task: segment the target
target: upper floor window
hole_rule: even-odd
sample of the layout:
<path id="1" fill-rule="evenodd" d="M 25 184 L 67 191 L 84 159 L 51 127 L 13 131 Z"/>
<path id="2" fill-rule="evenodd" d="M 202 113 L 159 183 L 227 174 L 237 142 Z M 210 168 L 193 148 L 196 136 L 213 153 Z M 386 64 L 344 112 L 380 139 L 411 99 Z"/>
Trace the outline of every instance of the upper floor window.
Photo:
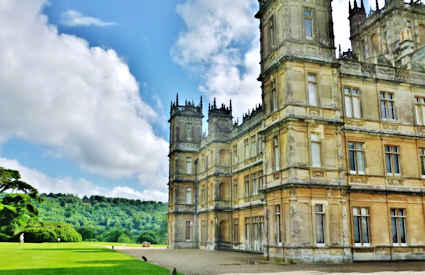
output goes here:
<path id="1" fill-rule="evenodd" d="M 416 121 L 418 125 L 425 125 L 425 97 L 415 97 L 415 109 Z"/>
<path id="2" fill-rule="evenodd" d="M 192 174 L 192 159 L 191 157 L 187 157 L 186 160 L 186 173 L 188 174 Z"/>
<path id="3" fill-rule="evenodd" d="M 394 146 L 386 145 L 385 148 L 385 155 L 386 165 L 387 175 L 392 176 L 399 176 L 400 174 L 400 162 L 399 158 L 400 158 L 399 148 L 398 146 Z"/>
<path id="4" fill-rule="evenodd" d="M 396 118 L 395 112 L 394 97 L 393 93 L 385 92 L 381 92 L 380 95 L 380 104 L 381 118 L 384 120 L 395 120 Z"/>
<path id="5" fill-rule="evenodd" d="M 233 199 L 234 201 L 238 200 L 238 186 L 237 181 L 234 181 L 232 191 Z"/>
<path id="6" fill-rule="evenodd" d="M 317 86 L 316 75 L 312 74 L 309 74 L 307 78 L 308 82 L 308 101 L 309 105 L 314 106 L 318 106 L 317 91 Z"/>
<path id="7" fill-rule="evenodd" d="M 207 154 L 205 164 L 205 170 L 208 171 L 209 169 L 209 157 Z"/>
<path id="8" fill-rule="evenodd" d="M 258 193 L 258 187 L 257 174 L 255 173 L 251 175 L 252 179 L 251 181 L 252 183 L 252 193 L 253 195 L 257 195 Z"/>
<path id="9" fill-rule="evenodd" d="M 324 244 L 325 242 L 325 212 L 324 205 L 322 204 L 315 204 L 314 207 L 316 236 L 316 244 Z"/>
<path id="10" fill-rule="evenodd" d="M 251 142 L 250 153 L 251 157 L 254 157 L 256 154 L 256 136 L 252 136 L 251 138 Z"/>
<path id="11" fill-rule="evenodd" d="M 319 135 L 315 134 L 312 134 L 311 137 L 311 163 L 312 167 L 317 167 L 315 168 L 321 167 L 321 144 Z"/>
<path id="12" fill-rule="evenodd" d="M 271 111 L 273 112 L 277 111 L 278 107 L 277 90 L 276 86 L 276 82 L 275 79 L 272 83 L 272 87 L 271 100 Z"/>
<path id="13" fill-rule="evenodd" d="M 275 45 L 275 17 L 273 16 L 272 15 L 269 21 L 268 28 L 268 34 L 269 46 L 269 50 L 270 52 L 274 49 Z"/>
<path id="14" fill-rule="evenodd" d="M 359 91 L 358 89 L 344 88 L 345 108 L 345 112 L 347 117 L 354 118 L 360 118 L 361 116 L 360 99 L 359 95 Z"/>
<path id="15" fill-rule="evenodd" d="M 233 145 L 233 162 L 236 163 L 237 163 L 238 158 L 238 154 L 237 145 Z"/>
<path id="16" fill-rule="evenodd" d="M 188 123 L 186 126 L 186 133 L 187 139 L 188 141 L 192 141 L 193 137 L 193 128 L 192 124 Z"/>
<path id="17" fill-rule="evenodd" d="M 313 38 L 313 18 L 312 11 L 313 10 L 305 8 L 307 9 L 304 9 L 304 20 L 305 34 L 306 38 L 310 39 Z"/>
<path id="18" fill-rule="evenodd" d="M 277 136 L 273 138 L 273 147 L 274 163 L 273 167 L 276 172 L 279 168 L 280 170 L 280 162 L 279 145 L 279 141 Z"/>
<path id="19" fill-rule="evenodd" d="M 353 142 L 349 142 L 348 145 L 349 155 L 349 159 L 350 173 L 355 174 L 364 174 L 365 172 L 365 162 L 364 151 L 364 147 L 363 143 Z"/>
<path id="20" fill-rule="evenodd" d="M 422 177 L 425 177 L 425 148 L 419 148 L 420 159 L 421 169 L 421 173 Z"/>
<path id="21" fill-rule="evenodd" d="M 249 197 L 251 192 L 250 183 L 250 176 L 248 175 L 244 177 L 244 185 L 245 193 L 245 197 Z"/>
<path id="22" fill-rule="evenodd" d="M 245 160 L 249 158 L 249 140 L 247 137 L 244 141 L 244 158 Z"/>
<path id="23" fill-rule="evenodd" d="M 185 197 L 186 204 L 191 204 L 192 202 L 192 190 L 189 186 L 187 189 L 186 187 L 186 199 Z"/>
<path id="24" fill-rule="evenodd" d="M 369 210 L 368 208 L 364 208 L 354 207 L 353 210 L 353 216 L 354 238 L 354 243 L 357 244 L 368 244 L 370 243 L 369 236 Z"/>
<path id="25" fill-rule="evenodd" d="M 191 222 L 190 220 L 186 220 L 185 229 L 185 239 L 186 241 L 190 241 L 191 239 Z"/>
<path id="26" fill-rule="evenodd" d="M 407 210 L 403 209 L 392 208 L 390 211 L 391 215 L 392 229 L 392 240 L 394 245 L 405 244 L 407 243 L 406 238 L 406 223 L 405 225 L 406 217 L 406 211 Z"/>

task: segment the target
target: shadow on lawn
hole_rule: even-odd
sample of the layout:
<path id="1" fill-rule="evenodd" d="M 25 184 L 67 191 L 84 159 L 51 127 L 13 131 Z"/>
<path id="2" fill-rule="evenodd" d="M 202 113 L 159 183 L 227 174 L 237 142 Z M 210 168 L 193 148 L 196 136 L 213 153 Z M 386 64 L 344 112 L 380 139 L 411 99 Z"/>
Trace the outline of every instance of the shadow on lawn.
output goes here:
<path id="1" fill-rule="evenodd" d="M 0 270 L 0 275 L 55 275 L 59 274 L 68 275 L 79 275 L 96 274 L 104 275 L 139 274 L 166 275 L 170 274 L 170 271 L 164 268 L 145 263 L 135 259 L 133 260 L 113 260 L 109 261 L 105 260 L 95 261 L 77 261 L 76 264 L 81 265 L 88 265 L 84 266 L 65 268 L 48 268 L 26 269 L 22 269 Z"/>
<path id="2" fill-rule="evenodd" d="M 112 250 L 105 248 L 81 248 L 24 248 L 24 250 L 37 251 L 43 251 L 47 252 L 52 251 L 66 251 L 82 253 L 102 253 L 109 252 L 113 253 L 113 250 Z"/>

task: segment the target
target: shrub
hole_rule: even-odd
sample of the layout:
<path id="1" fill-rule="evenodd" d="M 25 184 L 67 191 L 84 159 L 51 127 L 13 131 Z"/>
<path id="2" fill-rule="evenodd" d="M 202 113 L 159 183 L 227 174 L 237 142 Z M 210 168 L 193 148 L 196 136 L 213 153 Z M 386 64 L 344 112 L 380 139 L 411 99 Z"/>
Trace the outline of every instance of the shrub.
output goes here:
<path id="1" fill-rule="evenodd" d="M 140 236 L 138 237 L 137 241 L 140 243 L 146 242 L 150 242 L 152 244 L 158 244 L 159 242 L 156 234 L 152 231 L 147 230 L 147 231 L 142 232 Z"/>
<path id="2" fill-rule="evenodd" d="M 6 234 L 0 233 L 0 242 L 6 242 L 11 240 L 11 236 L 10 236 Z"/>
<path id="3" fill-rule="evenodd" d="M 58 238 L 60 238 L 62 242 L 81 242 L 82 238 L 80 234 L 70 225 L 65 223 L 46 223 L 43 222 L 39 223 L 33 223 L 26 227 L 21 233 L 25 233 L 25 241 L 37 243 L 42 242 L 57 242 Z M 20 232 L 15 238 L 15 240 L 19 238 Z"/>
<path id="4" fill-rule="evenodd" d="M 133 242 L 130 237 L 126 234 L 125 233 L 121 233 L 118 238 L 117 241 L 119 243 L 131 243 Z"/>

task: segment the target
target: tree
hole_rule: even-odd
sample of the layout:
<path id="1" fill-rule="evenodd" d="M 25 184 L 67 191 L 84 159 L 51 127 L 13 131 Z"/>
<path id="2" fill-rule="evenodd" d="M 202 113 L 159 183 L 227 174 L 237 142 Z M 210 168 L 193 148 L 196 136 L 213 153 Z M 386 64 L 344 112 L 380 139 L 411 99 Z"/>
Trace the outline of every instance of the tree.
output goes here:
<path id="1" fill-rule="evenodd" d="M 152 244 L 158 244 L 159 242 L 158 238 L 154 232 L 149 230 L 145 230 L 147 231 L 142 232 L 140 236 L 139 236 L 137 240 L 139 243 L 148 242 Z"/>
<path id="2" fill-rule="evenodd" d="M 11 237 L 23 229 L 29 222 L 37 219 L 38 214 L 38 210 L 34 202 L 41 202 L 41 199 L 36 188 L 21 180 L 21 177 L 19 171 L 4 168 L 0 167 L 0 193 L 10 192 L 1 199 L 0 204 L 0 233 L 7 235 Z"/>

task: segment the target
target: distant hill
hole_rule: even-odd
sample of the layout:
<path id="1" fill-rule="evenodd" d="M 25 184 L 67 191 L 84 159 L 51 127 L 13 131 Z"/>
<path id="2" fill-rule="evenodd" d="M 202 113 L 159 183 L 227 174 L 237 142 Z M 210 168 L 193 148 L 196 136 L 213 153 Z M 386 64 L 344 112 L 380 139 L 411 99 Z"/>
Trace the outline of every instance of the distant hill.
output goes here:
<path id="1" fill-rule="evenodd" d="M 71 225 L 83 235 L 83 239 L 88 240 L 106 241 L 135 242 L 140 234 L 145 230 L 153 231 L 158 238 L 159 243 L 167 243 L 167 215 L 168 205 L 165 203 L 150 201 L 145 201 L 117 198 L 108 198 L 101 196 L 82 197 L 82 199 L 73 195 L 61 194 L 42 194 L 43 202 L 37 205 L 39 208 L 39 217 L 41 221 L 50 222 L 65 222 Z"/>

